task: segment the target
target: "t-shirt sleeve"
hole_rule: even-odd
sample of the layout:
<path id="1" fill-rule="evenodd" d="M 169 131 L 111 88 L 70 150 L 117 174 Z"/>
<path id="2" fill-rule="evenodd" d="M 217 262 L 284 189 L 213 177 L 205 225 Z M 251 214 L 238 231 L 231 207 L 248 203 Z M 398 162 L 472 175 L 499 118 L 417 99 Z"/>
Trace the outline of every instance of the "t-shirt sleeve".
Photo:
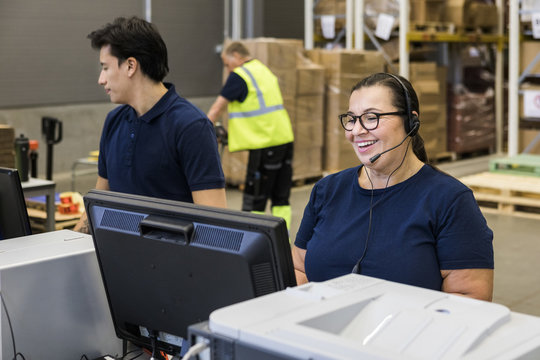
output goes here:
<path id="1" fill-rule="evenodd" d="M 311 238 L 313 234 L 313 230 L 316 224 L 317 215 L 315 210 L 316 206 L 316 201 L 317 197 L 316 195 L 318 187 L 317 184 L 313 188 L 310 197 L 309 201 L 304 210 L 304 212 L 299 229 L 296 236 L 295 242 L 295 246 L 302 249 L 307 249 L 307 244 Z"/>
<path id="2" fill-rule="evenodd" d="M 234 72 L 231 72 L 227 79 L 225 84 L 222 89 L 220 95 L 224 97 L 228 100 L 232 102 L 233 101 L 237 101 L 242 102 L 246 99 L 248 92 L 247 85 L 243 78 Z"/>
<path id="3" fill-rule="evenodd" d="M 211 121 L 204 117 L 200 117 L 189 126 L 182 131 L 181 138 L 177 143 L 177 149 L 181 157 L 186 177 L 191 191 L 196 191 L 220 188 L 224 188 L 225 182 L 220 160 L 215 133 Z"/>
<path id="4" fill-rule="evenodd" d="M 476 268 L 487 268 L 491 269 L 494 267 L 493 252 L 493 234 L 479 208 L 471 191 L 467 190 L 459 194 L 454 201 L 450 204 L 443 221 L 442 226 L 437 238 L 437 252 L 441 270 L 446 270 Z"/>

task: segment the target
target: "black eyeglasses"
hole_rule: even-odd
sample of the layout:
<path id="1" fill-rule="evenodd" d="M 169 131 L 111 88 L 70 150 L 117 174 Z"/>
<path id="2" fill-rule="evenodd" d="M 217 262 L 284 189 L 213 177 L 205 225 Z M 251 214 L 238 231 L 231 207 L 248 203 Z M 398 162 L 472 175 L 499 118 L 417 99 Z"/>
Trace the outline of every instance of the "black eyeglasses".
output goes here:
<path id="1" fill-rule="evenodd" d="M 405 115 L 405 112 L 394 112 L 382 113 L 368 112 L 357 116 L 349 113 L 339 115 L 340 122 L 343 128 L 348 131 L 352 131 L 354 127 L 357 120 L 359 120 L 362 127 L 367 130 L 373 130 L 377 128 L 379 124 L 379 120 L 381 116 L 390 115 Z"/>

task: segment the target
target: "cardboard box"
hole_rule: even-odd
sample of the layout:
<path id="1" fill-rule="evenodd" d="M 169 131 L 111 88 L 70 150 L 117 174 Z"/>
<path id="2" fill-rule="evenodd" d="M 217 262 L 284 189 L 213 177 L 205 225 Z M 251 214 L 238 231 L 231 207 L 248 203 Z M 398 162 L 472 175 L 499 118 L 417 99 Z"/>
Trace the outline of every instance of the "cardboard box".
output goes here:
<path id="1" fill-rule="evenodd" d="M 523 72 L 532 62 L 535 58 L 540 52 L 540 41 L 529 41 L 525 40 L 520 42 L 520 72 Z M 540 74 L 540 61 L 538 61 L 535 66 L 531 69 L 530 74 Z"/>
<path id="2" fill-rule="evenodd" d="M 9 125 L 0 124 L 0 167 L 15 168 L 15 131 L 13 127 Z"/>
<path id="3" fill-rule="evenodd" d="M 436 62 L 410 62 L 409 69 L 409 80 L 413 83 L 417 81 L 426 80 L 435 80 L 437 77 L 437 66 Z"/>
<path id="4" fill-rule="evenodd" d="M 384 71 L 384 60 L 382 56 L 378 51 L 364 50 L 320 50 L 319 57 L 320 64 L 324 66 L 326 70 L 326 77 L 327 79 L 337 74 L 342 75 L 346 73 L 364 77 L 374 73 Z"/>
<path id="5" fill-rule="evenodd" d="M 262 38 L 255 38 L 251 39 L 244 39 L 240 41 L 247 47 L 253 57 L 258 59 L 272 70 L 277 69 L 283 69 L 294 70 L 296 67 L 297 53 L 302 51 L 303 47 L 303 41 L 294 39 Z"/>
<path id="6" fill-rule="evenodd" d="M 297 74 L 297 84 L 296 95 L 305 95 L 324 94 L 325 87 L 324 86 L 324 77 L 325 71 L 323 66 L 316 64 L 312 63 L 308 65 L 299 65 L 296 70 Z"/>
<path id="7" fill-rule="evenodd" d="M 419 132 L 422 137 L 424 141 L 424 146 L 429 159 L 436 159 L 441 153 L 445 153 L 447 150 L 447 141 L 446 126 L 425 126 L 421 125 Z"/>
<path id="8" fill-rule="evenodd" d="M 498 11 L 496 5 L 492 4 L 483 3 L 477 2 L 472 2 L 467 12 L 467 23 L 469 26 L 477 28 L 477 27 L 484 28 L 486 27 L 491 28 L 495 28 L 498 24 Z"/>
<path id="9" fill-rule="evenodd" d="M 298 96 L 296 99 L 296 118 L 294 127 L 295 141 L 295 149 L 315 147 L 322 147 L 323 143 L 324 119 L 324 95 L 320 94 L 321 95 L 314 95 Z"/>
<path id="10" fill-rule="evenodd" d="M 410 19 L 411 23 L 424 24 L 428 22 L 438 22 L 442 21 L 443 17 L 444 5 L 444 0 L 410 0 Z"/>
<path id="11" fill-rule="evenodd" d="M 322 173 L 322 146 L 314 146 L 309 148 L 297 149 L 295 144 L 293 163 L 293 179 L 303 179 L 320 176 Z"/>
<path id="12" fill-rule="evenodd" d="M 498 12 L 496 6 L 493 4 L 482 3 L 470 0 L 446 0 L 445 3 L 443 21 L 454 23 L 458 27 L 464 28 L 469 27 L 496 27 L 498 20 Z"/>
<path id="13" fill-rule="evenodd" d="M 231 153 L 226 148 L 222 155 L 222 167 L 224 172 L 226 183 L 231 185 L 238 186 L 244 184 L 245 180 L 249 155 L 249 151 L 243 151 Z"/>
<path id="14" fill-rule="evenodd" d="M 529 149 L 528 154 L 540 154 L 540 141 L 536 141 L 538 136 L 540 138 L 540 130 L 534 129 L 519 129 L 519 152 L 522 152 L 531 145 L 532 145 Z M 536 143 L 532 144 L 533 140 Z"/>
<path id="15" fill-rule="evenodd" d="M 291 69 L 287 69 L 269 68 L 272 72 L 278 79 L 278 81 L 281 92 L 283 98 L 290 97 L 292 98 L 295 97 L 297 90 L 297 77 L 296 66 Z"/>

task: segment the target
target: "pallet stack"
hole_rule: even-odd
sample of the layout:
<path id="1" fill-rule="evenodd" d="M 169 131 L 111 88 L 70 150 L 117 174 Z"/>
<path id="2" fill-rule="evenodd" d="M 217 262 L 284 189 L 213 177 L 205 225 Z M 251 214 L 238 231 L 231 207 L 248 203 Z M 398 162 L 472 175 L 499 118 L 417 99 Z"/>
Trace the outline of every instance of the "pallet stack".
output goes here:
<path id="1" fill-rule="evenodd" d="M 8 125 L 0 124 L 0 167 L 15 168 L 15 149 L 14 151 L 15 133 L 14 128 Z"/>

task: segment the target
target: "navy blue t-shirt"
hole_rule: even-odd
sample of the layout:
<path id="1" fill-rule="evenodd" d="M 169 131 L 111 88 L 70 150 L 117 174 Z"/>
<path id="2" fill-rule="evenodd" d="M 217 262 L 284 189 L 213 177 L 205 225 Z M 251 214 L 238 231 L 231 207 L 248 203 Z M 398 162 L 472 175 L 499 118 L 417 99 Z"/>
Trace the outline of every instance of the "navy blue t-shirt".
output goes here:
<path id="1" fill-rule="evenodd" d="M 119 106 L 109 113 L 105 122 L 101 137 L 98 167 L 99 176 L 108 179 L 110 189 L 114 191 L 155 197 L 189 202 L 193 202 L 191 191 L 224 188 L 225 183 L 213 125 L 203 112 L 177 94 L 172 84 L 165 84 L 169 90 L 149 111 L 139 118 L 133 108 L 128 105 Z"/>
<path id="2" fill-rule="evenodd" d="M 220 95 L 226 98 L 229 102 L 236 101 L 243 102 L 246 98 L 248 94 L 248 88 L 246 83 L 242 77 L 234 72 L 231 72 L 228 77 L 221 91 Z"/>
<path id="3" fill-rule="evenodd" d="M 479 209 L 471 190 L 454 178 L 425 164 L 418 173 L 405 181 L 385 189 L 373 190 L 373 205 L 371 227 L 366 254 L 361 264 L 361 274 L 406 284 L 437 290 L 441 290 L 442 282 L 440 270 L 479 268 L 493 268 L 493 235 Z M 372 192 L 357 185 L 359 166 L 323 178 L 314 187 L 296 238 L 295 245 L 306 250 L 305 269 L 309 281 L 323 281 L 350 273 L 363 254 L 368 233 L 370 207 Z"/>

